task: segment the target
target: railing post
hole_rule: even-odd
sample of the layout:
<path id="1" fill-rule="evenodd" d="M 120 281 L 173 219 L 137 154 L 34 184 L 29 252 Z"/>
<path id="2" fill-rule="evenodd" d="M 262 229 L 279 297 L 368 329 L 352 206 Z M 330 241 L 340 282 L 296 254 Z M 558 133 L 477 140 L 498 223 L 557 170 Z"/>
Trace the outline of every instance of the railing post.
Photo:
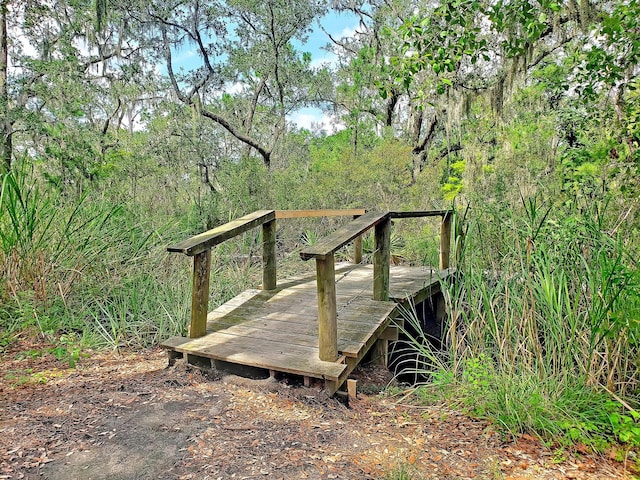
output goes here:
<path id="1" fill-rule="evenodd" d="M 354 239 L 354 258 L 353 263 L 355 264 L 359 264 L 362 262 L 363 254 L 363 242 L 362 235 L 360 235 Z M 355 215 L 352 219 L 356 219 L 360 216 L 359 215 Z"/>
<path id="2" fill-rule="evenodd" d="M 276 221 L 275 219 L 262 224 L 263 248 L 262 254 L 263 272 L 263 290 L 272 290 L 276 288 Z"/>
<path id="3" fill-rule="evenodd" d="M 206 335 L 206 327 L 208 310 L 209 286 L 211 259 L 211 249 L 206 250 L 194 256 L 193 282 L 192 285 L 192 302 L 191 319 L 189 333 L 189 338 L 197 338 Z"/>
<path id="4" fill-rule="evenodd" d="M 389 275 L 390 253 L 390 239 L 391 221 L 389 216 L 375 226 L 375 238 L 374 243 L 375 247 L 374 258 L 374 275 L 373 300 L 385 301 L 389 300 Z"/>
<path id="5" fill-rule="evenodd" d="M 443 215 L 440 233 L 439 270 L 449 269 L 450 264 L 450 248 L 452 215 L 450 211 Z"/>
<path id="6" fill-rule="evenodd" d="M 318 308 L 319 359 L 325 361 L 336 361 L 338 357 L 337 340 L 337 314 L 336 299 L 334 255 L 330 254 L 322 258 L 316 258 Z"/>

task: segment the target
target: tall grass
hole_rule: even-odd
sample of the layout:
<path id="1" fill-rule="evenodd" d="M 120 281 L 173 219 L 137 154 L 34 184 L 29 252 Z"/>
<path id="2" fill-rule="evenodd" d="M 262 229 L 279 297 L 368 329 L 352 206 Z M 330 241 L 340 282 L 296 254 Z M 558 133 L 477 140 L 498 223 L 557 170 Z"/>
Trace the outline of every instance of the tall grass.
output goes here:
<path id="1" fill-rule="evenodd" d="M 49 189 L 44 193 L 37 181 L 25 170 L 15 170 L 4 176 L 0 196 L 0 269 L 4 272 L 0 284 L 0 296 L 3 307 L 0 311 L 0 331 L 5 337 L 15 330 L 32 326 L 51 338 L 70 333 L 83 337 L 93 344 L 116 346 L 125 344 L 148 345 L 170 335 L 183 333 L 186 325 L 189 281 L 188 266 L 165 253 L 167 243 L 184 236 L 176 227 L 178 221 L 158 215 L 158 219 L 142 218 L 130 206 L 112 203 L 100 195 L 88 193 L 78 197 L 70 197 L 54 189 Z"/>
<path id="2" fill-rule="evenodd" d="M 523 200 L 521 209 L 485 209 L 480 216 L 470 220 L 458 280 L 442 285 L 449 315 L 444 350 L 435 353 L 431 344 L 420 338 L 411 338 L 410 343 L 422 361 L 418 368 L 435 382 L 430 389 L 444 382 L 458 387 L 457 396 L 477 414 L 493 419 L 510 433 L 532 430 L 547 436 L 565 435 L 582 441 L 617 435 L 640 444 L 640 435 L 630 434 L 635 425 L 635 395 L 639 387 L 640 275 L 636 261 L 626 240 L 608 233 L 604 209 L 597 206 L 588 211 L 570 211 L 542 206 L 537 198 Z M 631 421 L 623 428 L 614 420 L 620 415 Z"/>

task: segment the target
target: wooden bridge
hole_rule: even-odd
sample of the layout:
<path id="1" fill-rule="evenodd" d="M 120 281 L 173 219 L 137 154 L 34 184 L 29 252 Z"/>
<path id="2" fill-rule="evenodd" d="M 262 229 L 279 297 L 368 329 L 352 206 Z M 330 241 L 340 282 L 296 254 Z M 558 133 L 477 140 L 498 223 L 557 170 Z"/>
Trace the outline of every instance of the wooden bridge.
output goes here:
<path id="1" fill-rule="evenodd" d="M 206 367 L 219 363 L 263 369 L 271 374 L 282 372 L 301 376 L 307 386 L 316 378 L 324 383 L 324 388 L 331 394 L 336 392 L 369 351 L 378 362 L 386 365 L 389 341 L 397 340 L 401 321 L 398 317 L 398 305 L 423 302 L 440 290 L 440 282 L 454 272 L 449 267 L 452 212 L 448 210 L 401 212 L 369 212 L 354 210 L 258 211 L 169 247 L 170 252 L 180 252 L 194 258 L 191 320 L 188 337 L 172 337 L 161 344 L 168 350 L 170 360 L 186 354 L 188 363 Z M 248 290 L 210 312 L 208 311 L 209 283 L 212 247 L 256 227 L 262 227 L 262 242 L 263 284 L 260 290 Z M 276 220 L 321 216 L 352 216 L 353 220 L 299 254 L 303 260 L 316 259 L 316 274 L 276 281 Z M 390 266 L 390 232 L 393 219 L 428 217 L 441 216 L 439 268 L 400 266 Z M 374 228 L 374 246 L 373 265 L 362 264 L 362 234 Z M 350 242 L 354 244 L 354 264 L 335 264 L 335 253 Z"/>

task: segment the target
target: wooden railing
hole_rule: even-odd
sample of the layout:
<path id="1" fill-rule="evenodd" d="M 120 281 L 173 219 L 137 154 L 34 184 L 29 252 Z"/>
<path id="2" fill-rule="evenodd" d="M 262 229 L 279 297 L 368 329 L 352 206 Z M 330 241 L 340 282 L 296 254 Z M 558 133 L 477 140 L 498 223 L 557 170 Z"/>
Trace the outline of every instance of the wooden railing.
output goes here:
<path id="1" fill-rule="evenodd" d="M 360 216 L 337 230 L 321 241 L 300 253 L 302 260 L 316 259 L 318 306 L 319 357 L 323 361 L 334 361 L 338 359 L 337 336 L 337 313 L 335 279 L 335 252 L 370 229 L 374 227 L 373 290 L 373 300 L 389 301 L 389 277 L 391 221 L 395 218 L 410 218 L 438 216 L 442 217 L 440 236 L 439 269 L 443 270 L 450 267 L 450 246 L 452 211 L 448 210 L 434 210 L 432 211 L 395 212 L 370 212 Z"/>
<path id="2" fill-rule="evenodd" d="M 365 209 L 345 209 L 341 210 L 265 210 L 257 211 L 195 236 L 167 248 L 168 252 L 178 252 L 193 257 L 192 306 L 189 333 L 190 338 L 197 338 L 206 334 L 206 324 L 208 311 L 209 285 L 211 262 L 211 248 L 253 228 L 262 226 L 262 252 L 263 274 L 262 289 L 267 290 L 273 290 L 277 287 L 276 274 L 276 219 L 342 216 L 359 216 L 365 213 Z"/>
<path id="3" fill-rule="evenodd" d="M 272 290 L 277 287 L 276 274 L 276 219 L 284 219 L 341 216 L 353 216 L 353 220 L 314 245 L 299 253 L 303 260 L 316 259 L 316 268 L 318 300 L 319 355 L 321 360 L 334 361 L 338 358 L 337 341 L 337 312 L 335 282 L 335 252 L 350 242 L 354 242 L 354 263 L 362 262 L 362 234 L 374 227 L 374 257 L 373 300 L 389 300 L 390 235 L 392 219 L 441 216 L 439 266 L 441 270 L 449 268 L 452 210 L 442 210 L 402 212 L 367 212 L 363 209 L 343 209 L 339 210 L 260 210 L 244 216 L 167 248 L 168 252 L 178 252 L 193 257 L 192 306 L 189 333 L 190 338 L 205 336 L 208 310 L 209 286 L 211 263 L 211 248 L 256 227 L 262 226 L 262 236 L 263 290 Z"/>

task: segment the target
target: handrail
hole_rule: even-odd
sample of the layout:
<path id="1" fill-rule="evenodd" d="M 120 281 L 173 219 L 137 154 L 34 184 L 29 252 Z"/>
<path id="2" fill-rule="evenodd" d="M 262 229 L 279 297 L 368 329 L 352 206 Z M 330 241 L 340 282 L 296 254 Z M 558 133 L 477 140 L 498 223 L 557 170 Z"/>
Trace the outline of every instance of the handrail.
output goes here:
<path id="1" fill-rule="evenodd" d="M 321 241 L 300 253 L 302 260 L 316 259 L 318 299 L 319 340 L 320 360 L 336 361 L 337 357 L 337 313 L 336 309 L 334 252 L 354 239 L 356 264 L 360 262 L 362 251 L 361 234 L 374 227 L 374 278 L 373 299 L 385 301 L 389 299 L 389 276 L 391 219 L 400 218 L 442 216 L 440 247 L 440 269 L 447 269 L 449 264 L 452 210 L 442 210 L 403 212 L 399 211 L 366 213 L 365 209 L 336 209 L 332 210 L 260 210 L 247 215 L 168 247 L 168 251 L 181 253 L 194 257 L 191 318 L 189 336 L 195 338 L 205 335 L 208 311 L 209 285 L 212 247 L 258 226 L 262 226 L 263 290 L 276 289 L 276 219 L 321 217 L 326 216 L 354 216 L 354 221 L 341 227 Z"/>
<path id="2" fill-rule="evenodd" d="M 424 217 L 443 216 L 451 214 L 453 210 L 427 210 L 425 211 L 390 211 L 389 214 L 391 218 L 413 218 Z"/>
<path id="3" fill-rule="evenodd" d="M 167 247 L 168 252 L 176 252 L 183 253 L 189 256 L 193 256 L 251 229 L 273 220 L 277 217 L 274 210 L 260 210 L 247 215 L 192 237 L 175 245 Z"/>
<path id="4" fill-rule="evenodd" d="M 360 216 L 366 213 L 366 209 L 329 209 L 325 210 L 275 210 L 276 219 L 306 218 L 319 217 L 348 216 Z"/>
<path id="5" fill-rule="evenodd" d="M 262 289 L 267 290 L 276 289 L 276 219 L 330 216 L 356 216 L 363 215 L 366 211 L 362 209 L 334 209 L 332 210 L 259 210 L 197 235 L 176 244 L 167 247 L 167 251 L 182 253 L 193 258 L 192 304 L 189 335 L 193 339 L 206 334 L 206 324 L 208 312 L 209 286 L 211 263 L 211 248 L 230 239 L 258 226 L 262 226 L 262 249 L 263 277 Z"/>
<path id="6" fill-rule="evenodd" d="M 355 219 L 351 222 L 341 227 L 320 241 L 300 252 L 301 260 L 308 260 L 312 258 L 318 258 L 323 259 L 332 254 L 345 245 L 364 233 L 371 228 L 387 219 L 389 213 L 375 212 L 369 212 Z"/>
<path id="7" fill-rule="evenodd" d="M 389 301 L 389 274 L 391 218 L 408 218 L 442 216 L 439 264 L 441 271 L 449 267 L 450 245 L 452 210 L 434 210 L 430 211 L 410 211 L 374 212 L 366 213 L 340 228 L 314 245 L 302 251 L 300 255 L 303 260 L 316 259 L 316 274 L 318 305 L 319 359 L 326 361 L 337 361 L 339 353 L 337 347 L 337 313 L 334 254 L 338 249 L 357 238 L 371 228 L 375 228 L 374 236 L 373 283 L 373 300 Z"/>

